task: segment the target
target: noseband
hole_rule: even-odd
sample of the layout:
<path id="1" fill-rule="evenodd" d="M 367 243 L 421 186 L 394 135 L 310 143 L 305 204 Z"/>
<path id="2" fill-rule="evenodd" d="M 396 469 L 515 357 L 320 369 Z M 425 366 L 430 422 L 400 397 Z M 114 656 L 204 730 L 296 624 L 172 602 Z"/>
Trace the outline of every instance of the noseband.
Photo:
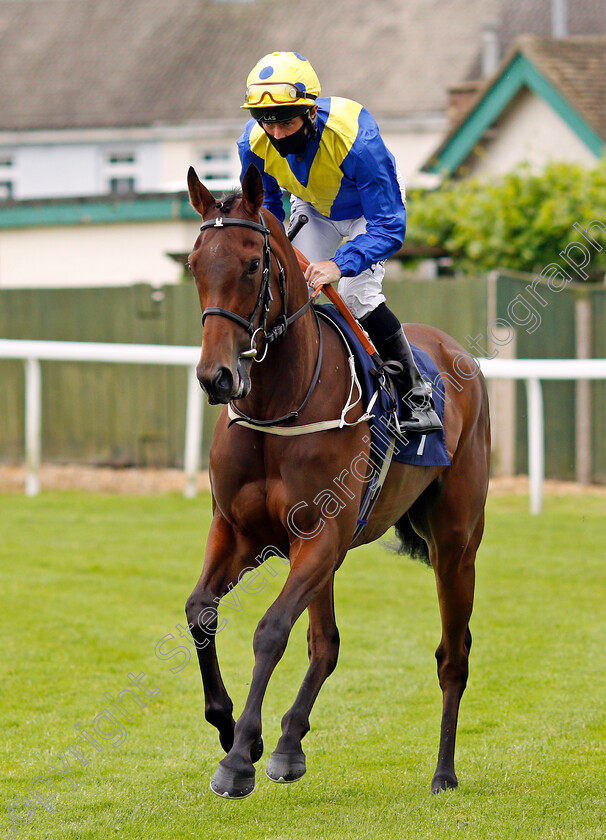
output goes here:
<path id="1" fill-rule="evenodd" d="M 277 256 L 271 249 L 269 228 L 265 225 L 263 214 L 260 214 L 261 223 L 244 219 L 220 217 L 203 223 L 199 231 L 229 227 L 238 227 L 247 228 L 261 233 L 264 238 L 262 279 L 255 307 L 248 320 L 240 315 L 221 307 L 207 307 L 202 314 L 202 325 L 209 315 L 217 315 L 230 319 L 245 329 L 254 344 L 256 332 L 261 331 L 266 343 L 270 343 L 285 333 L 289 325 L 303 314 L 310 307 L 311 299 L 291 316 L 286 316 L 286 274 Z M 273 297 L 270 286 L 271 276 L 271 262 L 272 252 L 278 267 L 278 274 L 282 311 L 271 328 L 267 332 L 267 320 Z M 260 310 L 261 314 L 259 325 L 255 328 L 255 323 Z M 251 344 L 251 353 L 254 349 Z"/>

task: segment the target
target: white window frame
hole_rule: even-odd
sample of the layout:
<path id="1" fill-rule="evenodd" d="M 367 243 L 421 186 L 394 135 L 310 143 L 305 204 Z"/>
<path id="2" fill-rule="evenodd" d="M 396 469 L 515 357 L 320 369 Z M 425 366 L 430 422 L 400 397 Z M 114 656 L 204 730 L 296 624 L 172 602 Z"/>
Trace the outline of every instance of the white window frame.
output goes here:
<path id="1" fill-rule="evenodd" d="M 103 176 L 104 192 L 113 195 L 120 195 L 137 192 L 140 181 L 139 156 L 136 148 L 130 147 L 117 147 L 103 150 Z M 133 184 L 132 190 L 121 191 L 117 190 L 112 191 L 111 185 L 113 180 L 119 181 L 121 179 L 131 179 Z"/>
<path id="2" fill-rule="evenodd" d="M 206 144 L 198 148 L 196 155 L 196 170 L 201 181 L 211 189 L 221 190 L 225 191 L 236 188 L 239 183 L 240 166 L 234 143 L 225 144 Z"/>
<path id="3" fill-rule="evenodd" d="M 0 185 L 7 188 L 8 195 L 4 196 L 0 193 L 0 201 L 11 200 L 15 198 L 17 183 L 17 176 L 15 162 L 15 154 L 11 151 L 0 152 Z"/>

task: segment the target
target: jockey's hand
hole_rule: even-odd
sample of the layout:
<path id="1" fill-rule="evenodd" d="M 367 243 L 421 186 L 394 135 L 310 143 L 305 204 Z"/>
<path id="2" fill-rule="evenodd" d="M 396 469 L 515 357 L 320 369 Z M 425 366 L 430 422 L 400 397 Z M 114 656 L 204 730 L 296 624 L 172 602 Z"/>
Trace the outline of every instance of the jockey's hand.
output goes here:
<path id="1" fill-rule="evenodd" d="M 316 290 L 321 288 L 321 286 L 335 282 L 341 278 L 341 271 L 337 264 L 331 260 L 327 260 L 310 263 L 305 272 L 305 278 L 309 286 Z"/>

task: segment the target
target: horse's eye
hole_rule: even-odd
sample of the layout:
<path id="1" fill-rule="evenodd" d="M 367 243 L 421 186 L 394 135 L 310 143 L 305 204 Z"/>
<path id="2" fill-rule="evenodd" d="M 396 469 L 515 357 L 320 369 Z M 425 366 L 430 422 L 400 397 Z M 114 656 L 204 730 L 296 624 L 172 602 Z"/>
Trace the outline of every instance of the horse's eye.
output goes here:
<path id="1" fill-rule="evenodd" d="M 258 259 L 253 259 L 249 264 L 248 269 L 248 273 L 251 274 L 255 274 L 258 269 L 260 264 L 260 260 Z"/>

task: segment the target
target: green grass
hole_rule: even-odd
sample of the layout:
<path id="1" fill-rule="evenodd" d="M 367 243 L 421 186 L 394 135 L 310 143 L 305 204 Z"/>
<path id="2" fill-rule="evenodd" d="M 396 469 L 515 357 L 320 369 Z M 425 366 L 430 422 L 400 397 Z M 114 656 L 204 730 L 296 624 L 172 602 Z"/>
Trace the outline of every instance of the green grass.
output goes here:
<path id="1" fill-rule="evenodd" d="M 337 616 L 342 638 L 340 665 L 323 688 L 312 714 L 312 730 L 304 741 L 309 773 L 297 785 L 279 786 L 268 781 L 263 770 L 278 737 L 280 717 L 293 700 L 306 667 L 305 618 L 295 626 L 287 653 L 274 674 L 264 705 L 266 753 L 258 766 L 255 795 L 242 802 L 222 802 L 207 787 L 221 754 L 215 732 L 203 720 L 200 676 L 194 658 L 176 674 L 170 672 L 184 657 L 160 660 L 153 653 L 157 643 L 184 621 L 183 605 L 198 576 L 210 516 L 208 496 L 189 502 L 177 496 L 123 497 L 48 492 L 32 500 L 12 494 L 0 497 L 0 586 L 2 593 L 2 687 L 0 695 L 0 840 L 11 836 L 8 802 L 21 822 L 14 836 L 21 838 L 150 838 L 154 840 L 286 840 L 314 838 L 491 838 L 565 839 L 605 837 L 605 697 L 604 602 L 606 515 L 604 498 L 547 498 L 543 516 L 530 517 L 525 497 L 493 498 L 479 559 L 470 682 L 462 704 L 457 754 L 460 788 L 432 798 L 428 790 L 436 759 L 440 701 L 433 654 L 439 638 L 439 620 L 432 573 L 423 566 L 390 553 L 379 543 L 352 552 L 337 576 Z M 98 752 L 85 744 L 86 767 L 71 757 L 77 790 L 68 779 L 55 776 L 57 796 L 40 781 L 38 794 L 50 793 L 47 809 L 39 803 L 35 815 L 27 811 L 28 786 L 51 765 L 58 768 L 79 724 L 91 735 L 96 715 L 112 706 L 105 696 L 129 688 L 128 673 L 141 674 L 160 692 L 142 708 L 132 706 L 132 720 Z M 226 626 L 217 639 L 225 680 L 239 712 L 250 681 L 252 631 L 285 576 L 278 560 L 272 563 L 280 576 L 257 595 L 241 592 L 241 613 L 225 610 Z M 177 638 L 162 649 L 167 652 L 186 641 Z"/>

